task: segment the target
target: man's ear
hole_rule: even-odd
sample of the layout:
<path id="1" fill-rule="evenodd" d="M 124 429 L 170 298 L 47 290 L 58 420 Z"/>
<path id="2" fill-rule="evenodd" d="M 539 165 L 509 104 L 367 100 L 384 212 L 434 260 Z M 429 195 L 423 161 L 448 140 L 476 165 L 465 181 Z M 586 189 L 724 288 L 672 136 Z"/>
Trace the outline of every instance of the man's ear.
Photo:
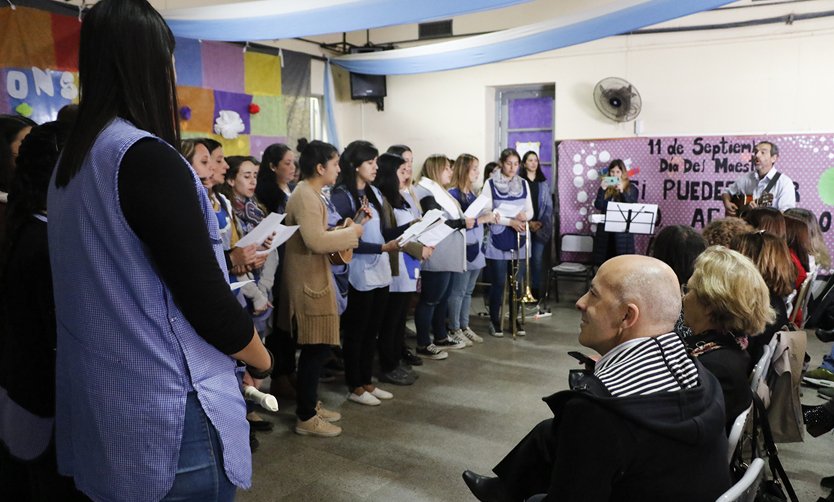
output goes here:
<path id="1" fill-rule="evenodd" d="M 626 310 L 625 314 L 621 322 L 621 327 L 624 329 L 628 329 L 634 326 L 634 324 L 638 321 L 640 313 L 639 311 L 639 307 L 633 303 L 629 303 Z"/>

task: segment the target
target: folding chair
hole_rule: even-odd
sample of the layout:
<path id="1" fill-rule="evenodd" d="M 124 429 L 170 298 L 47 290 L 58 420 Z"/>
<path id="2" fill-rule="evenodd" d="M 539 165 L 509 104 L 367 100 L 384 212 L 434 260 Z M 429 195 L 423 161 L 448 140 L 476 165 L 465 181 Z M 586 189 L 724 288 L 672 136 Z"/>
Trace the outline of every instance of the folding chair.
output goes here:
<path id="1" fill-rule="evenodd" d="M 559 287 L 558 280 L 560 276 L 577 280 L 584 280 L 588 290 L 593 273 L 593 265 L 590 255 L 593 251 L 593 247 L 594 239 L 592 235 L 586 234 L 562 234 L 559 253 L 559 261 L 561 262 L 552 268 L 552 274 L 555 292 L 555 297 L 557 304 L 559 301 Z M 587 261 L 564 261 L 564 253 L 582 253 L 588 256 Z"/>
<path id="2" fill-rule="evenodd" d="M 756 457 L 750 465 L 741 479 L 717 499 L 717 502 L 753 502 L 757 495 L 759 486 L 762 482 L 764 471 L 764 460 Z"/>

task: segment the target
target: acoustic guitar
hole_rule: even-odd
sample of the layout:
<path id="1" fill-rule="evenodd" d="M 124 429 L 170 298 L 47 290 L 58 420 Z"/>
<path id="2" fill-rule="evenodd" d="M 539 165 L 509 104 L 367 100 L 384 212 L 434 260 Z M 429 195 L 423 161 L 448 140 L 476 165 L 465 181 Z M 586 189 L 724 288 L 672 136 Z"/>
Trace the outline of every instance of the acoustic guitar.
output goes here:
<path id="1" fill-rule="evenodd" d="M 360 208 L 355 215 L 353 219 L 347 218 L 340 226 L 332 228 L 331 230 L 347 228 L 351 223 L 360 224 L 367 218 L 368 200 L 366 196 L 362 196 Z M 329 260 L 332 265 L 347 265 L 352 261 L 353 253 L 353 248 L 343 250 L 334 252 L 328 255 Z"/>
<path id="2" fill-rule="evenodd" d="M 772 205 L 774 197 L 772 193 L 766 192 L 757 199 L 754 199 L 753 195 L 743 194 L 738 194 L 730 196 L 730 202 L 736 205 L 737 207 L 735 216 L 741 217 L 745 213 L 753 209 L 750 204 L 755 200 L 756 207 L 769 207 Z M 728 213 L 727 216 L 731 216 Z"/>

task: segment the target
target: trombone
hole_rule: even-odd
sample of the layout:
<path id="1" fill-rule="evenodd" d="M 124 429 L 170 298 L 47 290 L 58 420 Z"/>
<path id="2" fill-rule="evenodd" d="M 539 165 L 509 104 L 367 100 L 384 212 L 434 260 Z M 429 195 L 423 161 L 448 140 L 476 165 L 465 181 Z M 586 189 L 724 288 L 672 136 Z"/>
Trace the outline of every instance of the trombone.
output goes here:
<path id="1" fill-rule="evenodd" d="M 529 262 L 530 258 L 530 238 L 529 225 L 525 222 L 525 235 L 526 243 L 525 256 L 526 272 L 523 280 L 523 284 L 519 284 L 521 243 L 521 233 L 517 231 L 517 247 L 515 251 L 515 257 L 511 262 L 511 278 L 510 285 L 511 289 L 510 302 L 510 321 L 512 337 L 515 341 L 519 328 L 518 312 L 521 308 L 521 325 L 526 321 L 524 304 L 537 303 L 538 300 L 532 295 L 530 287 L 530 266 Z M 522 288 L 524 285 L 524 295 L 519 298 L 519 293 Z"/>

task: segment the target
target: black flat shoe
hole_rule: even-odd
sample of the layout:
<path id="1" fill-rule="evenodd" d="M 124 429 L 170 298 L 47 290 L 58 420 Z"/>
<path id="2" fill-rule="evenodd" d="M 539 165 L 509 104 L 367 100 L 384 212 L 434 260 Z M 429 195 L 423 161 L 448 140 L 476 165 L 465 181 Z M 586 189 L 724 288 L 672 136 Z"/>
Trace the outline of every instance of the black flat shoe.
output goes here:
<path id="1" fill-rule="evenodd" d="M 467 486 L 475 497 L 482 502 L 509 502 L 513 500 L 503 482 L 497 477 L 483 476 L 468 470 L 465 470 L 462 476 Z"/>
<path id="2" fill-rule="evenodd" d="M 246 419 L 250 425 L 250 430 L 255 431 L 264 432 L 268 432 L 273 430 L 273 422 L 265 420 L 261 420 L 255 421 Z"/>
<path id="3" fill-rule="evenodd" d="M 420 357 L 413 353 L 410 349 L 407 348 L 403 350 L 402 357 L 403 362 L 410 366 L 419 366 L 423 365 L 423 361 Z"/>
<path id="4" fill-rule="evenodd" d="M 827 330 L 820 328 L 818 328 L 815 333 L 817 337 L 820 341 L 828 343 L 829 342 L 834 342 L 834 329 Z"/>
<path id="5" fill-rule="evenodd" d="M 807 431 L 812 437 L 817 437 L 830 431 L 834 428 L 834 416 L 826 407 L 826 405 L 821 405 L 803 409 L 803 416 Z"/>

